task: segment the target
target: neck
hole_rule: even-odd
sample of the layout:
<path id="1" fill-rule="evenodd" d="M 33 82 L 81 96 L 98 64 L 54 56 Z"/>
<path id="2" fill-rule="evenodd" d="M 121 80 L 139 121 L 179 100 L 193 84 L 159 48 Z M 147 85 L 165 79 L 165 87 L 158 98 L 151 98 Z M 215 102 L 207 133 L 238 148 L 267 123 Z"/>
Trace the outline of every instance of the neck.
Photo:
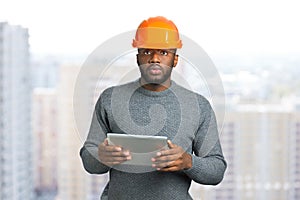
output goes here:
<path id="1" fill-rule="evenodd" d="M 169 79 L 166 81 L 160 84 L 148 83 L 146 82 L 142 79 L 140 79 L 140 83 L 142 86 L 144 88 L 151 91 L 159 92 L 163 91 L 167 89 L 171 86 L 171 80 Z"/>

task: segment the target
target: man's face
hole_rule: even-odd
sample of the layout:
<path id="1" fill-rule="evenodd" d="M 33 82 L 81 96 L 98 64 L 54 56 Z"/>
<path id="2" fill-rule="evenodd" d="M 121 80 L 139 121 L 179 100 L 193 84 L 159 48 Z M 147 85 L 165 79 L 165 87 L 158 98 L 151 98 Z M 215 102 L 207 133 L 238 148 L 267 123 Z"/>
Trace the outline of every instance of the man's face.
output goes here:
<path id="1" fill-rule="evenodd" d="M 176 49 L 166 49 L 168 50 L 160 49 L 144 49 L 140 48 L 139 50 L 138 48 L 137 61 L 141 74 L 142 81 L 143 81 L 149 84 L 164 84 L 165 82 L 170 80 L 170 78 L 173 67 L 175 67 L 177 63 L 178 57 L 176 54 Z"/>

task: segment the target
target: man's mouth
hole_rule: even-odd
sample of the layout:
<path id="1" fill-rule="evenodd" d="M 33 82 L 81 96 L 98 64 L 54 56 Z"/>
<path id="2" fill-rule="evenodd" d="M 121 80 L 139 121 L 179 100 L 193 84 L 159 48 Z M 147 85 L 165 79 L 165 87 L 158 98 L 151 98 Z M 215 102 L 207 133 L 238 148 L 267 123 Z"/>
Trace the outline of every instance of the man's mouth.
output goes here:
<path id="1" fill-rule="evenodd" d="M 150 74 L 154 75 L 158 75 L 162 73 L 162 68 L 158 65 L 151 65 L 148 70 L 150 73 Z"/>

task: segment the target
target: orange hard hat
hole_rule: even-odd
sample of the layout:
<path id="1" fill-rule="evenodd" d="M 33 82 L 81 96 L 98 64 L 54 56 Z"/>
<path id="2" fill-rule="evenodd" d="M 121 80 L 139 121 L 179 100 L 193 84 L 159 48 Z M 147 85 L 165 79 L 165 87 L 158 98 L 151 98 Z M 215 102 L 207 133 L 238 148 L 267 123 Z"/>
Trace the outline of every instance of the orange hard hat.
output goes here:
<path id="1" fill-rule="evenodd" d="M 179 33 L 177 28 L 175 24 L 170 20 L 166 19 L 165 17 L 159 16 L 157 17 L 153 17 L 143 21 L 139 26 L 136 32 L 135 39 L 133 39 L 132 46 L 136 48 L 162 49 L 181 48 L 182 46 L 182 42 L 179 37 Z"/>

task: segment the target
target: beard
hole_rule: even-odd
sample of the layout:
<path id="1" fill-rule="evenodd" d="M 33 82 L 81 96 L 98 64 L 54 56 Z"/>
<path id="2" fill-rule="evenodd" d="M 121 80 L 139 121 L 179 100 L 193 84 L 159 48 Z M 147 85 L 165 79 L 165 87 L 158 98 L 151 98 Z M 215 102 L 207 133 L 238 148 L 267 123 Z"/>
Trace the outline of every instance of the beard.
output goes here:
<path id="1" fill-rule="evenodd" d="M 159 85 L 165 82 L 170 78 L 171 74 L 173 68 L 170 66 L 165 66 L 167 65 L 162 66 L 158 64 L 143 64 L 145 65 L 140 65 L 139 68 L 141 73 L 141 77 L 145 80 L 147 84 L 154 84 Z"/>

